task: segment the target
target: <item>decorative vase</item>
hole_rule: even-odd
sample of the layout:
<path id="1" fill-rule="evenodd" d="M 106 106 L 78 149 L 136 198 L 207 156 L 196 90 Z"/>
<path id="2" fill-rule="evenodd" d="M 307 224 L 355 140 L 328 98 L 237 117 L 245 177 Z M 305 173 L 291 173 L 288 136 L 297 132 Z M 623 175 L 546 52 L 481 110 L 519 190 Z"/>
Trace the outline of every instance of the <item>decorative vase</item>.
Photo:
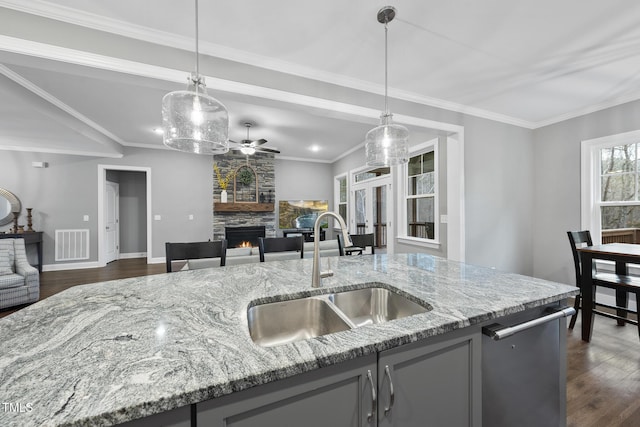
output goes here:
<path id="1" fill-rule="evenodd" d="M 221 203 L 227 203 L 227 192 L 226 190 L 222 190 L 221 195 Z"/>

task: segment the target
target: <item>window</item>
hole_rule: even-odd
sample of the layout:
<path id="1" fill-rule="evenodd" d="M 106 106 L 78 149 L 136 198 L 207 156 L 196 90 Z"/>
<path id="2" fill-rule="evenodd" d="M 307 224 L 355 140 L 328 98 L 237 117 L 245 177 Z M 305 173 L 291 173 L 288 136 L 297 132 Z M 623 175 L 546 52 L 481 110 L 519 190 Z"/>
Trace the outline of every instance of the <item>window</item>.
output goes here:
<path id="1" fill-rule="evenodd" d="M 334 199 L 335 205 L 337 209 L 338 214 L 343 218 L 346 224 L 348 224 L 348 195 L 347 178 L 347 174 L 335 177 L 334 184 Z M 339 225 L 336 220 L 334 227 L 339 228 Z"/>
<path id="2" fill-rule="evenodd" d="M 582 187 L 584 201 L 582 209 L 583 227 L 590 230 L 594 243 L 608 243 L 619 242 L 640 244 L 640 179 L 639 166 L 640 134 L 636 132 L 627 133 L 583 142 L 583 170 Z"/>
<path id="3" fill-rule="evenodd" d="M 407 170 L 407 193 L 406 197 L 407 209 L 407 236 L 434 240 L 435 206 L 435 175 L 434 152 L 431 151 L 426 153 L 411 157 L 409 160 Z"/>
<path id="4" fill-rule="evenodd" d="M 438 193 L 437 160 L 437 140 L 433 140 L 420 146 L 412 153 L 408 163 L 399 169 L 403 188 L 403 207 L 400 218 L 402 223 L 399 223 L 399 237 L 417 242 L 429 242 L 437 244 L 438 236 Z"/>
<path id="5" fill-rule="evenodd" d="M 598 202 L 600 213 L 601 231 L 602 241 L 606 243 L 613 242 L 640 243 L 640 239 L 636 238 L 636 233 L 640 231 L 640 199 L 638 195 L 638 148 L 638 143 L 600 148 L 600 198 Z"/>

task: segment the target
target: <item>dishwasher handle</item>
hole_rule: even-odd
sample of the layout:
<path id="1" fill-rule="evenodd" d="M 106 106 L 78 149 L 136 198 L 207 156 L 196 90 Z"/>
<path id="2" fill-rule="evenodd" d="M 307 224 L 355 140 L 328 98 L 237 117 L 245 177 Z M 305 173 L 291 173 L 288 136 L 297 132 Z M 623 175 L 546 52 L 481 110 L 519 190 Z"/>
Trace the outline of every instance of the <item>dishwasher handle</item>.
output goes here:
<path id="1" fill-rule="evenodd" d="M 565 307 L 560 309 L 547 309 L 548 314 L 538 318 L 509 327 L 496 323 L 482 328 L 482 333 L 497 341 L 513 335 L 517 333 L 540 325 L 552 321 L 562 318 L 574 315 L 577 311 L 572 307 Z"/>

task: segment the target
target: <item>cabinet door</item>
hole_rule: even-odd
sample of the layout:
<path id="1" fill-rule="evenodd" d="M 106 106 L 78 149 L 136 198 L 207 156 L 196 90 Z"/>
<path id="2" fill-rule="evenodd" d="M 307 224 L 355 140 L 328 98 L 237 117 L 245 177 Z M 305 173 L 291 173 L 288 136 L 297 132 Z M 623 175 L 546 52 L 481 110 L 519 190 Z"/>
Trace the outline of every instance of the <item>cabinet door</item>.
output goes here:
<path id="1" fill-rule="evenodd" d="M 373 409 L 372 392 L 376 379 L 376 355 L 372 355 L 296 376 L 197 404 L 197 425 L 209 427 L 244 427 L 287 426 L 324 427 L 330 426 L 351 427 L 375 427 L 375 413 Z"/>
<path id="2" fill-rule="evenodd" d="M 441 337 L 425 340 L 380 353 L 378 365 L 378 422 L 380 427 L 444 427 L 481 426 L 481 383 L 480 334 L 477 329 L 472 335 L 468 331 L 447 334 L 445 339 Z"/>

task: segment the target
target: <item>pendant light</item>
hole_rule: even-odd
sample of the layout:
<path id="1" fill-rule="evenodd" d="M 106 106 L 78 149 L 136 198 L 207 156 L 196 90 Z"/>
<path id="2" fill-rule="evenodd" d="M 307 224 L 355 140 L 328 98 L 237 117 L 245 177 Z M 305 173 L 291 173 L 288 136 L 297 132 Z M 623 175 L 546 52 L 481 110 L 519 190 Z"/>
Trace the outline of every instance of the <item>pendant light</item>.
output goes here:
<path id="1" fill-rule="evenodd" d="M 196 69 L 188 78 L 189 83 L 186 90 L 170 92 L 163 97 L 162 104 L 163 128 L 163 141 L 165 146 L 181 151 L 206 155 L 223 154 L 229 151 L 228 136 L 229 121 L 227 110 L 223 104 L 207 94 L 205 79 L 199 73 L 198 28 L 198 0 L 195 0 L 195 39 Z"/>
<path id="2" fill-rule="evenodd" d="M 388 90 L 387 65 L 388 61 L 387 57 L 388 45 L 387 37 L 388 29 L 388 23 L 394 19 L 396 12 L 395 8 L 391 6 L 387 6 L 379 10 L 377 17 L 378 22 L 384 24 L 385 34 L 385 79 L 384 112 L 380 115 L 381 122 L 379 126 L 369 131 L 366 136 L 365 150 L 366 152 L 366 164 L 369 166 L 389 166 L 407 163 L 409 155 L 408 150 L 408 139 L 409 133 L 406 127 L 392 123 L 392 115 L 388 107 Z"/>

